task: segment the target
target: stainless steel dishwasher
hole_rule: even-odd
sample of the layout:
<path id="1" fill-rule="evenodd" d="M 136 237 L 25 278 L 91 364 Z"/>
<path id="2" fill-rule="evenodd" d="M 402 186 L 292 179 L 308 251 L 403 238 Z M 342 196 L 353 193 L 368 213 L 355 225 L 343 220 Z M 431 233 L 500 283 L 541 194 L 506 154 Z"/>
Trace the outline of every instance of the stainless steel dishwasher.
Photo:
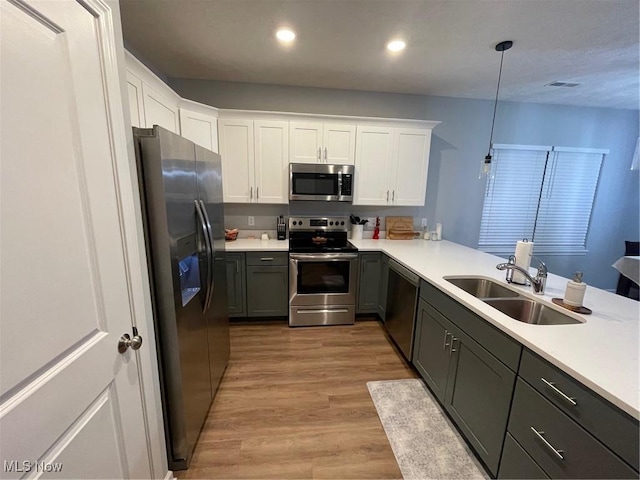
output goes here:
<path id="1" fill-rule="evenodd" d="M 395 261 L 390 259 L 389 265 L 385 328 L 407 360 L 411 361 L 412 354 L 416 307 L 418 295 L 419 277 L 415 274 Z"/>

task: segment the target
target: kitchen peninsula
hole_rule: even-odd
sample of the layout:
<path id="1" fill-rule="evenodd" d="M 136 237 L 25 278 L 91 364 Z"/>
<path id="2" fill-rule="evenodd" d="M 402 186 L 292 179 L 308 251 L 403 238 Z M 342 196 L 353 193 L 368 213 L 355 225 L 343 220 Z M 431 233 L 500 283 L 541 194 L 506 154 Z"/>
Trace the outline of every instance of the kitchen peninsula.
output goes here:
<path id="1" fill-rule="evenodd" d="M 590 315 L 579 315 L 552 304 L 552 298 L 563 297 L 567 279 L 550 273 L 544 295 L 534 295 L 530 287 L 510 285 L 522 298 L 535 300 L 578 321 L 568 325 L 541 325 L 518 322 L 446 280 L 452 277 L 480 277 L 507 286 L 503 273 L 495 268 L 503 259 L 453 242 L 416 240 L 402 241 L 364 239 L 352 241 L 362 258 L 380 256 L 380 266 L 392 259 L 421 277 L 420 296 L 415 317 L 413 352 L 407 359 L 417 370 L 492 474 L 500 478 L 518 478 L 523 474 L 557 477 L 570 474 L 619 477 L 634 476 L 628 465 L 637 470 L 638 420 L 640 416 L 639 381 L 639 319 L 637 302 L 597 288 L 587 287 L 584 305 L 594 312 Z M 246 240 L 230 247 L 229 251 L 275 251 L 272 243 L 255 240 Z M 565 450 L 554 450 L 533 434 L 544 435 L 544 429 L 569 452 L 567 461 L 556 462 Z M 359 282 L 376 283 L 375 273 L 371 271 L 363 276 L 361 266 Z M 555 429 L 566 433 L 569 439 L 551 431 Z M 382 285 L 386 276 L 382 270 L 380 277 Z"/>

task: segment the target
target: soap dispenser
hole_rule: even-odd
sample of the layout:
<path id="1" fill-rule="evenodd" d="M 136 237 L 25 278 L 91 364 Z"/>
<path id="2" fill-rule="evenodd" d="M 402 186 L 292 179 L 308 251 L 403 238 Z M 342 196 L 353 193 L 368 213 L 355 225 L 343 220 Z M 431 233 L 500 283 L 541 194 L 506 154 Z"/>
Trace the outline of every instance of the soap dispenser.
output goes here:
<path id="1" fill-rule="evenodd" d="M 566 290 L 564 295 L 563 302 L 567 305 L 574 307 L 580 307 L 583 305 L 583 301 L 586 289 L 586 284 L 582 280 L 583 272 L 576 272 L 573 280 L 570 280 L 567 284 Z"/>

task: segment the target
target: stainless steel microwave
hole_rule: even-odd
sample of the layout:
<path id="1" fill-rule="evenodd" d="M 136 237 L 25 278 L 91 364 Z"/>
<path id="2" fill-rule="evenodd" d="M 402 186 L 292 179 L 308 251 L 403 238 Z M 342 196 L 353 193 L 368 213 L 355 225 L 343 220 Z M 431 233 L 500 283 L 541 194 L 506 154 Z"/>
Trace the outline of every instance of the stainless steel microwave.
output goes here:
<path id="1" fill-rule="evenodd" d="M 348 202 L 353 201 L 353 185 L 354 165 L 315 164 L 290 163 L 289 200 L 337 201 Z"/>

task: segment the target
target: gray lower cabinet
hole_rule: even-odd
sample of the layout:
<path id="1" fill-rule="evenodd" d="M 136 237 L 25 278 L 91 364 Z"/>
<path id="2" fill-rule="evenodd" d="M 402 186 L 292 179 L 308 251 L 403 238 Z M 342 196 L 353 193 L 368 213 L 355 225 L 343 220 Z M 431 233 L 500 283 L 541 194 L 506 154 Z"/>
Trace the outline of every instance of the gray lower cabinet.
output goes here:
<path id="1" fill-rule="evenodd" d="M 450 334 L 453 330 L 453 324 L 422 299 L 418 303 L 416 328 L 414 340 L 413 363 L 416 368 L 437 398 L 444 403 L 450 360 L 449 348 L 450 344 Z"/>
<path id="2" fill-rule="evenodd" d="M 508 368 L 448 319 L 423 299 L 419 303 L 414 350 L 413 363 L 435 395 L 441 402 L 481 459 L 493 474 L 497 474 L 507 423 L 516 374 Z"/>
<path id="3" fill-rule="evenodd" d="M 381 254 L 380 275 L 379 291 L 378 300 L 378 314 L 384 323 L 386 317 L 386 306 L 387 298 L 388 282 L 389 262 L 389 258 L 386 254 Z"/>
<path id="4" fill-rule="evenodd" d="M 247 254 L 246 279 L 247 301 L 247 316 L 252 317 L 288 316 L 288 254 L 280 252 L 251 252 Z"/>
<path id="5" fill-rule="evenodd" d="M 509 434 L 531 460 L 550 478 L 638 478 L 639 425 L 638 420 L 628 415 L 571 377 L 529 350 L 525 350 L 522 357 L 508 428 Z M 512 473 L 519 463 L 523 462 L 521 455 L 513 449 L 508 450 L 505 445 L 500 471 L 500 478 L 515 478 Z"/>
<path id="6" fill-rule="evenodd" d="M 518 377 L 509 424 L 509 432 L 535 462 L 551 478 L 638 478 L 638 473 L 603 444 L 522 379 Z"/>
<path id="7" fill-rule="evenodd" d="M 246 316 L 246 295 L 245 268 L 245 253 L 226 253 L 227 275 L 228 303 L 228 311 L 230 317 L 242 317 Z"/>
<path id="8" fill-rule="evenodd" d="M 510 434 L 506 435 L 502 457 L 499 470 L 498 479 L 547 479 L 549 478 L 541 468 L 513 438 Z"/>
<path id="9" fill-rule="evenodd" d="M 357 306 L 356 313 L 378 313 L 381 257 L 380 253 L 361 253 L 359 256 L 359 270 L 358 285 Z"/>

